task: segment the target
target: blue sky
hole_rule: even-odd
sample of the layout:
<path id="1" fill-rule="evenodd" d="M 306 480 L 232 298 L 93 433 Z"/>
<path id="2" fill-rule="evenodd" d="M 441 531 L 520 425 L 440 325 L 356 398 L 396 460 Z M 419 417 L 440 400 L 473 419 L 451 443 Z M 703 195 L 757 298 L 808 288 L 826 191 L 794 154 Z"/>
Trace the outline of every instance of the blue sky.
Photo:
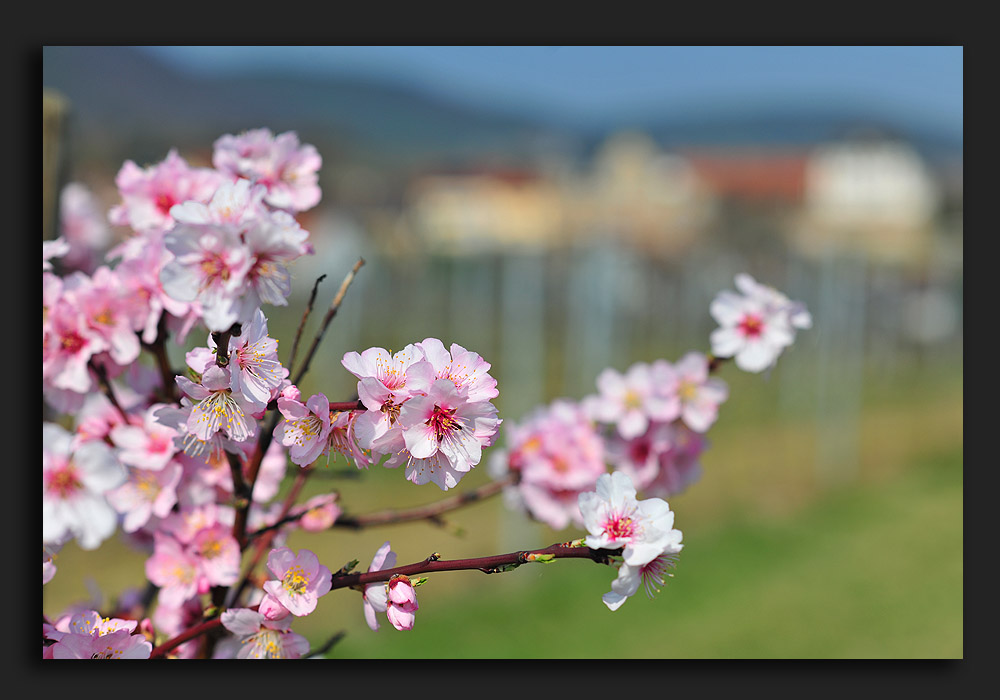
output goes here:
<path id="1" fill-rule="evenodd" d="M 349 46 L 178 46 L 147 48 L 182 69 L 217 75 L 268 66 L 315 73 L 329 72 L 366 77 L 389 77 L 424 86 L 450 97 L 481 104 L 514 103 L 558 118 L 582 113 L 598 118 L 731 102 L 795 102 L 852 103 L 896 110 L 951 128 L 961 129 L 963 114 L 963 49 L 959 46 Z"/>

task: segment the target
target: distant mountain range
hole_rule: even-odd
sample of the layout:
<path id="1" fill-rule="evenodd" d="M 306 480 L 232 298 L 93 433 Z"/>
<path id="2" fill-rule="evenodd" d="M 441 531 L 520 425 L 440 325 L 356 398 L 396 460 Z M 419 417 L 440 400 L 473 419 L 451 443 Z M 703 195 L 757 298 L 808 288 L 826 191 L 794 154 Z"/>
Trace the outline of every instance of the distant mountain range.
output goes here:
<path id="1" fill-rule="evenodd" d="M 539 149 L 555 149 L 564 155 L 586 157 L 612 132 L 625 128 L 641 129 L 665 148 L 728 146 L 800 147 L 838 138 L 858 127 L 904 137 L 929 156 L 961 157 L 963 135 L 921 124 L 901 115 L 885 116 L 846 107 L 765 105 L 750 110 L 738 105 L 691 106 L 659 116 L 646 115 L 629 123 L 582 127 L 558 123 L 513 109 L 488 109 L 458 102 L 405 84 L 341 76 L 308 77 L 278 73 L 256 73 L 224 78 L 202 78 L 183 73 L 134 48 L 114 46 L 63 47 L 49 46 L 43 48 L 43 86 L 58 90 L 71 101 L 75 153 L 80 157 L 130 158 L 140 163 L 160 160 L 169 148 L 209 150 L 216 137 L 266 125 L 276 133 L 294 129 L 302 140 L 341 157 L 369 159 L 384 164 L 408 164 L 490 158 L 512 162 L 539 154 Z"/>

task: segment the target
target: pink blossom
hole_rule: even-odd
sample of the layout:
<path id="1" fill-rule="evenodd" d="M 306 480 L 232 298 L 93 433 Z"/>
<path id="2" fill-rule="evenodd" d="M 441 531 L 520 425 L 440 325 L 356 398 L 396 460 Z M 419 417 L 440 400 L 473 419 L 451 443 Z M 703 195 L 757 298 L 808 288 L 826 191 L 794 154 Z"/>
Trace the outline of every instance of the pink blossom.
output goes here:
<path id="1" fill-rule="evenodd" d="M 697 352 L 689 352 L 674 366 L 680 378 L 678 392 L 681 403 L 681 418 L 688 427 L 703 434 L 717 419 L 719 405 L 728 398 L 728 387 L 724 381 L 709 377 L 709 362 L 707 356 Z"/>
<path id="2" fill-rule="evenodd" d="M 269 553 L 267 567 L 278 579 L 266 581 L 263 585 L 265 592 L 276 600 L 292 614 L 298 616 L 308 615 L 315 610 L 318 598 L 330 591 L 332 583 L 332 575 L 328 568 L 320 564 L 317 557 L 312 551 L 303 549 L 297 555 L 288 547 L 274 549 Z"/>
<path id="3" fill-rule="evenodd" d="M 243 229 L 242 238 L 248 249 L 251 261 L 247 274 L 247 291 L 239 317 L 240 322 L 249 320 L 256 309 L 265 303 L 277 306 L 285 306 L 291 290 L 291 276 L 289 265 L 302 256 L 311 253 L 312 249 L 308 244 L 309 232 L 303 229 L 289 213 L 277 211 L 257 218 Z"/>
<path id="4" fill-rule="evenodd" d="M 268 192 L 263 199 L 271 206 L 295 212 L 310 209 L 320 201 L 321 193 L 318 183 L 318 171 L 323 161 L 314 146 L 307 144 L 300 146 L 297 134 L 291 131 L 274 136 L 269 129 L 261 128 L 244 132 L 236 136 L 227 134 L 217 139 L 214 145 L 213 164 L 218 170 L 264 186 Z"/>
<path id="5" fill-rule="evenodd" d="M 93 193 L 82 183 L 72 182 L 65 185 L 60 193 L 60 236 L 68 242 L 69 250 L 63 261 L 65 266 L 90 274 L 99 263 L 101 252 L 111 241 L 111 233 L 106 220 Z"/>
<path id="6" fill-rule="evenodd" d="M 175 442 L 177 431 L 159 422 L 154 414 L 166 404 L 153 404 L 143 412 L 142 425 L 118 424 L 111 428 L 110 437 L 118 451 L 118 457 L 125 464 L 139 469 L 155 471 L 163 469 L 178 451 Z"/>
<path id="7" fill-rule="evenodd" d="M 388 605 L 388 586 L 384 581 L 365 585 L 363 593 L 363 611 L 366 622 L 372 631 L 377 631 L 380 626 L 376 614 L 386 612 Z M 391 550 L 390 542 L 386 541 L 377 551 L 367 571 L 371 572 L 394 568 L 396 564 L 397 554 Z"/>
<path id="8" fill-rule="evenodd" d="M 169 212 L 174 221 L 181 224 L 201 225 L 246 224 L 268 213 L 262 201 L 267 189 L 262 185 L 254 185 L 247 179 L 238 179 L 234 181 L 223 181 L 217 188 L 208 202 L 191 200 L 176 204 L 171 208 Z"/>
<path id="9" fill-rule="evenodd" d="M 760 300 L 770 312 L 786 314 L 789 325 L 797 329 L 807 329 L 812 327 L 812 318 L 803 302 L 792 301 L 784 294 L 772 287 L 760 283 L 747 273 L 740 273 L 735 276 L 735 285 L 744 295 Z"/>
<path id="10" fill-rule="evenodd" d="M 275 621 L 266 619 L 260 612 L 244 608 L 232 608 L 222 612 L 221 619 L 222 625 L 235 636 L 233 643 L 219 643 L 213 658 L 264 659 L 297 659 L 308 653 L 310 646 L 308 640 L 300 635 L 290 631 L 290 620 Z"/>
<path id="11" fill-rule="evenodd" d="M 487 373 L 492 366 L 476 353 L 469 351 L 457 344 L 453 343 L 449 352 L 440 340 L 435 338 L 427 338 L 417 345 L 435 370 L 435 379 L 445 378 L 452 380 L 457 390 L 465 395 L 469 401 L 485 401 L 498 397 L 497 380 Z"/>
<path id="12" fill-rule="evenodd" d="M 176 377 L 177 385 L 194 401 L 186 426 L 188 432 L 203 441 L 208 441 L 219 431 L 235 442 L 242 443 L 256 434 L 256 423 L 251 416 L 259 407 L 246 401 L 242 394 L 234 394 L 231 390 L 230 369 L 213 365 L 203 373 L 200 384 L 181 376 Z"/>
<path id="13" fill-rule="evenodd" d="M 593 418 L 602 422 L 616 425 L 619 434 L 626 439 L 639 436 L 647 430 L 651 418 L 669 420 L 676 416 L 676 406 L 654 390 L 653 374 L 650 365 L 641 362 L 633 365 L 623 374 L 611 368 L 606 368 L 597 377 L 598 396 L 587 397 L 584 403 Z M 663 373 L 662 366 L 659 371 Z"/>
<path id="14" fill-rule="evenodd" d="M 199 593 L 198 559 L 191 553 L 175 538 L 157 531 L 154 533 L 155 553 L 145 562 L 145 573 L 150 582 L 160 587 L 158 598 L 161 604 L 178 607 Z"/>
<path id="15" fill-rule="evenodd" d="M 329 401 L 325 395 L 318 393 L 310 397 L 305 404 L 295 399 L 282 396 L 277 399 L 277 406 L 284 419 L 276 426 L 274 433 L 275 439 L 289 449 L 289 456 L 292 462 L 300 466 L 308 466 L 318 459 L 327 447 L 331 424 Z"/>
<path id="16" fill-rule="evenodd" d="M 671 424 L 658 422 L 650 424 L 649 428 L 641 435 L 628 439 L 622 438 L 616 431 L 607 438 L 606 447 L 608 459 L 614 470 L 622 472 L 628 476 L 637 490 L 643 490 L 656 479 L 660 471 L 661 456 L 670 449 L 673 432 Z"/>
<path id="17" fill-rule="evenodd" d="M 579 494 L 594 487 L 598 477 L 606 471 L 604 443 L 580 404 L 564 399 L 558 399 L 547 406 L 537 408 L 519 423 L 505 422 L 506 450 L 492 453 L 489 468 L 495 479 L 515 471 L 519 476 L 517 485 L 504 490 L 508 505 L 526 509 L 530 516 L 558 530 L 566 527 L 572 522 L 579 526 L 583 525 L 577 501 Z"/>
<path id="18" fill-rule="evenodd" d="M 330 528 L 334 523 L 341 513 L 341 509 L 336 503 L 337 495 L 333 493 L 317 495 L 299 506 L 292 509 L 291 515 L 299 515 L 298 523 L 304 530 L 312 532 L 319 532 Z"/>
<path id="19" fill-rule="evenodd" d="M 58 424 L 43 422 L 43 491 L 42 506 L 43 542 L 56 542 L 70 536 L 74 536 L 82 549 L 93 550 L 116 530 L 117 516 L 103 495 L 120 484 L 126 479 L 125 469 L 108 445 L 99 441 L 90 441 L 74 449 L 72 445 L 73 436 Z"/>
<path id="20" fill-rule="evenodd" d="M 243 242 L 235 225 L 203 226 L 180 224 L 165 235 L 164 244 L 175 257 L 161 268 L 160 277 L 163 289 L 170 297 L 183 302 L 198 302 L 205 325 L 212 331 L 226 331 L 239 320 L 243 296 L 247 290 L 247 275 L 253 263 L 250 251 Z"/>
<path id="21" fill-rule="evenodd" d="M 406 463 L 406 478 L 417 485 L 432 481 L 443 490 L 451 488 L 480 461 L 482 448 L 489 445 L 501 422 L 492 403 L 485 401 L 472 402 L 460 394 L 450 379 L 438 379 L 431 386 L 426 395 L 412 397 L 403 404 L 399 416 L 399 422 L 409 457 Z"/>
<path id="22" fill-rule="evenodd" d="M 273 391 L 289 373 L 281 364 L 277 356 L 277 341 L 268 336 L 267 319 L 261 310 L 257 309 L 250 321 L 242 326 L 242 334 L 230 338 L 229 347 L 231 374 L 231 388 L 234 393 L 242 396 L 247 403 L 264 406 L 270 401 Z M 209 344 L 214 348 L 214 340 Z"/>
<path id="23" fill-rule="evenodd" d="M 328 454 L 332 455 L 339 454 L 343 455 L 349 463 L 353 462 L 358 469 L 366 469 L 373 461 L 371 450 L 362 448 L 356 433 L 356 419 L 365 413 L 358 411 L 331 411 L 331 427 L 328 437 Z"/>
<path id="24" fill-rule="evenodd" d="M 163 234 L 149 234 L 136 238 L 143 243 L 126 252 L 126 257 L 115 268 L 125 295 L 127 307 L 133 330 L 141 332 L 143 342 L 150 344 L 156 340 L 159 329 L 159 323 L 164 313 L 168 313 L 168 319 L 183 319 L 191 313 L 196 313 L 200 319 L 201 310 L 197 304 L 177 300 L 166 293 L 160 280 L 160 274 L 164 265 L 173 259 L 174 255 L 166 249 Z"/>
<path id="25" fill-rule="evenodd" d="M 786 297 L 772 288 L 757 284 L 750 275 L 738 275 L 737 282 L 744 296 L 725 290 L 719 293 L 710 306 L 710 313 L 720 325 L 710 336 L 713 354 L 723 358 L 734 357 L 737 366 L 745 371 L 761 372 L 774 365 L 779 355 L 794 342 L 796 328 L 808 328 L 811 324 L 811 317 L 803 304 L 790 302 Z"/>
<path id="26" fill-rule="evenodd" d="M 594 549 L 623 549 L 622 555 L 625 562 L 635 567 L 647 563 L 680 541 L 681 533 L 673 528 L 674 515 L 666 502 L 658 498 L 652 498 L 641 501 L 636 501 L 636 491 L 629 477 L 622 472 L 617 471 L 610 474 L 604 474 L 598 479 L 595 492 L 587 492 L 579 495 L 579 505 L 586 528 L 590 534 L 585 539 L 587 546 Z"/>
<path id="27" fill-rule="evenodd" d="M 130 227 L 140 233 L 151 231 L 164 231 L 172 227 L 174 222 L 170 212 L 173 205 L 191 200 L 207 203 L 224 179 L 224 175 L 208 168 L 193 168 L 172 149 L 163 161 L 144 170 L 130 160 L 125 162 L 114 179 L 123 202 L 110 209 L 109 218 L 112 224 Z"/>
<path id="28" fill-rule="evenodd" d="M 123 515 L 122 530 L 128 533 L 134 532 L 145 525 L 154 516 L 161 518 L 166 517 L 177 502 L 177 487 L 180 481 L 183 469 L 178 462 L 170 462 L 161 469 L 155 471 L 130 467 L 127 482 L 107 492 L 106 497 L 111 506 L 119 513 Z"/>
<path id="29" fill-rule="evenodd" d="M 239 570 L 241 553 L 239 545 L 232 533 L 232 526 L 225 524 L 218 523 L 198 530 L 187 550 L 196 557 L 199 577 L 199 593 L 206 592 L 213 586 L 231 586 L 239 580 Z"/>
<path id="30" fill-rule="evenodd" d="M 43 338 L 43 385 L 59 390 L 70 391 L 79 394 L 86 394 L 96 385 L 88 365 L 92 357 L 108 348 L 108 341 L 88 325 L 84 314 L 70 299 L 63 297 L 48 310 L 46 329 Z"/>
<path id="31" fill-rule="evenodd" d="M 51 647 L 51 658 L 56 659 L 148 659 L 152 650 L 152 644 L 141 634 L 133 635 L 123 630 L 103 635 L 92 636 L 80 635 L 68 635 Z"/>
<path id="32" fill-rule="evenodd" d="M 412 629 L 415 621 L 415 612 L 419 607 L 414 588 L 409 578 L 401 573 L 391 577 L 387 585 L 387 601 L 386 614 L 391 624 L 398 630 L 402 631 Z"/>
<path id="33" fill-rule="evenodd" d="M 674 422 L 671 426 L 670 447 L 659 454 L 659 469 L 655 478 L 643 487 L 646 494 L 663 498 L 669 498 L 684 491 L 702 476 L 700 457 L 702 453 L 708 446 L 708 441 L 703 434 L 694 432 L 682 424 Z"/>
<path id="34" fill-rule="evenodd" d="M 674 576 L 667 571 L 675 565 L 677 553 L 684 546 L 678 542 L 667 550 L 645 564 L 635 566 L 620 562 L 617 576 L 611 585 L 612 590 L 602 596 L 602 600 L 611 611 L 617 610 L 626 600 L 637 592 L 641 584 L 644 588 L 648 597 L 652 598 L 664 584 L 665 578 Z"/>
<path id="35" fill-rule="evenodd" d="M 43 272 L 54 270 L 50 260 L 54 258 L 60 258 L 66 255 L 70 252 L 70 243 L 61 235 L 55 239 L 43 241 Z"/>

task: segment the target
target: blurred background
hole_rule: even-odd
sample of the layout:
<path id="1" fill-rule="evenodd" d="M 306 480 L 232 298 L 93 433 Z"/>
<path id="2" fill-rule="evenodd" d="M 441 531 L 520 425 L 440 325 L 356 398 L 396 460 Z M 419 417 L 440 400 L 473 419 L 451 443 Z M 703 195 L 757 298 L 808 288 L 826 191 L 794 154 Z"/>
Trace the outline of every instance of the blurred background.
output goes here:
<path id="1" fill-rule="evenodd" d="M 767 377 L 721 368 L 732 393 L 710 433 L 702 480 L 670 500 L 686 544 L 674 577 L 654 601 L 639 593 L 613 614 L 600 602 L 614 571 L 577 560 L 487 577 L 475 571 L 438 574 L 418 591 L 421 607 L 414 631 L 367 630 L 357 593 L 335 591 L 294 628 L 318 645 L 340 629 L 348 634 L 330 651 L 333 657 L 568 658 L 615 656 L 641 658 L 962 658 L 963 646 L 963 49 L 955 46 L 745 47 L 431 47 L 44 46 L 43 85 L 59 147 L 47 156 L 61 183 L 83 182 L 108 209 L 119 201 L 113 178 L 125 160 L 152 166 L 174 148 L 191 164 L 209 166 L 215 138 L 259 127 L 294 132 L 321 152 L 323 201 L 301 217 L 317 253 L 297 263 L 291 306 L 269 318 L 270 334 L 290 344 L 314 280 L 324 274 L 316 305 L 324 308 L 357 257 L 366 259 L 301 389 L 350 399 L 355 381 L 338 363 L 344 352 L 375 346 L 395 349 L 431 336 L 475 350 L 493 364 L 501 417 L 515 422 L 540 403 L 592 394 L 600 369 L 709 350 L 710 300 L 742 271 L 808 305 L 814 321 Z M 495 499 L 453 512 L 443 528 L 429 523 L 293 537 L 289 546 L 312 548 L 332 570 L 357 557 L 364 567 L 387 538 L 405 563 L 438 551 L 448 560 L 537 547 L 580 535 L 530 523 Z M 44 595 L 45 613 L 56 616 L 72 603 L 142 584 L 144 556 L 112 540 L 93 553 L 65 546 Z M 413 487 L 396 471 L 345 472 L 342 466 L 312 480 L 308 494 L 336 488 L 350 513 L 430 503 L 443 495 L 431 486 Z M 487 483 L 486 457 L 458 491 Z"/>

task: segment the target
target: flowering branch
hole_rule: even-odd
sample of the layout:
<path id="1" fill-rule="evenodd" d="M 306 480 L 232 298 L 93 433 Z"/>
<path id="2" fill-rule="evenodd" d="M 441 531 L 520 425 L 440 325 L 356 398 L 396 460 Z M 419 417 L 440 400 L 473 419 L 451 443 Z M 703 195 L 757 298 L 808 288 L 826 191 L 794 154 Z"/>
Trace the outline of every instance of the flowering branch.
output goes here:
<path id="1" fill-rule="evenodd" d="M 525 550 L 492 556 L 454 560 L 442 560 L 436 552 L 422 561 L 394 568 L 362 573 L 348 573 L 340 571 L 332 575 L 331 590 L 360 586 L 387 580 L 396 575 L 411 575 L 445 571 L 478 570 L 488 574 L 507 572 L 529 562 L 549 563 L 557 559 L 567 559 L 571 558 L 588 559 L 600 564 L 610 564 L 612 555 L 620 554 L 622 550 L 589 549 L 579 540 L 551 545 L 543 549 Z M 217 630 L 221 625 L 221 617 L 214 617 L 157 646 L 150 654 L 150 658 L 159 658 L 181 644 L 197 637 Z M 259 606 L 253 606 L 250 610 L 257 610 Z M 340 640 L 336 636 L 333 642 Z"/>
<path id="2" fill-rule="evenodd" d="M 581 540 L 550 545 L 544 549 L 518 551 L 505 554 L 483 557 L 454 560 L 441 560 L 439 553 L 432 554 L 423 561 L 398 567 L 362 573 L 350 573 L 339 571 L 332 575 L 332 590 L 365 585 L 382 581 L 387 581 L 395 575 L 413 575 L 444 571 L 477 570 L 487 574 L 508 572 L 523 564 L 531 562 L 548 563 L 556 559 L 578 558 L 591 560 L 600 564 L 611 564 L 611 556 L 621 553 L 621 548 L 613 550 L 601 549 L 592 549 L 583 545 Z"/>

